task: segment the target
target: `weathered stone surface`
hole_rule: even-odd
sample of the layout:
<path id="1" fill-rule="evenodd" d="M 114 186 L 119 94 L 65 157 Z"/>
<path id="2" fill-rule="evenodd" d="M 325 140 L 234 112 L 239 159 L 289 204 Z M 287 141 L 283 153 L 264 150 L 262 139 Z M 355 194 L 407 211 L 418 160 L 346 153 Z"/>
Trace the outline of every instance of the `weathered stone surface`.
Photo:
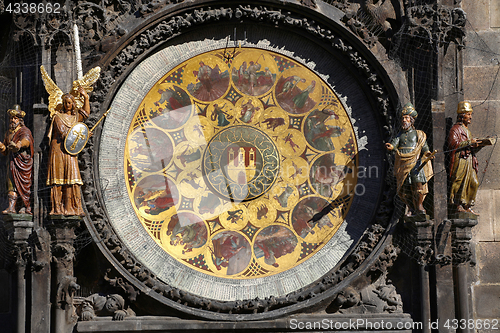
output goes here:
<path id="1" fill-rule="evenodd" d="M 455 295 L 454 291 L 453 282 L 453 274 L 451 265 L 446 266 L 441 266 L 443 267 L 436 266 L 436 300 L 437 316 L 441 321 L 445 320 L 449 318 L 456 318 L 455 308 L 449 304 L 453 304 Z M 447 332 L 453 332 L 443 326 L 441 326 L 439 332 Z"/>
<path id="2" fill-rule="evenodd" d="M 490 10 L 489 6 L 490 0 L 477 0 L 473 1 L 463 1 L 462 6 L 463 10 L 467 13 L 467 19 L 473 27 L 477 30 L 484 30 L 490 28 L 490 23 L 488 19 L 490 15 Z"/>
<path id="3" fill-rule="evenodd" d="M 477 286 L 473 286 L 473 290 L 474 296 L 473 295 L 475 318 L 500 318 L 500 285 L 479 285 Z"/>
<path id="4" fill-rule="evenodd" d="M 476 198 L 476 202 L 475 211 L 481 214 L 479 218 L 478 225 L 472 229 L 473 235 L 473 239 L 478 242 L 494 241 L 494 235 L 495 203 L 493 199 L 493 190 L 479 190 Z"/>
<path id="5" fill-rule="evenodd" d="M 494 214 L 495 218 L 493 220 L 494 226 L 493 224 L 494 232 L 494 237 L 496 242 L 500 241 L 500 191 L 495 189 L 494 194 L 494 199 L 496 204 Z"/>
<path id="6" fill-rule="evenodd" d="M 472 122 L 469 127 L 474 137 L 481 138 L 495 136 L 499 127 L 500 129 L 500 117 L 498 117 L 496 112 L 500 107 L 500 101 L 488 101 L 480 105 L 478 105 L 484 101 L 474 101 L 472 103 L 474 110 Z M 486 146 L 477 153 L 477 157 L 479 162 L 479 173 L 480 189 L 482 190 L 493 189 L 500 190 L 500 185 L 497 180 L 500 172 L 500 163 L 499 144 L 492 146 Z M 500 87 L 497 82 L 496 86 L 496 92 L 497 94 Z M 500 216 L 496 214 L 493 216 Z"/>
<path id="7" fill-rule="evenodd" d="M 480 67 L 464 67 L 464 100 L 478 101 L 482 102 L 487 98 L 490 100 L 496 100 L 500 99 L 500 87 L 498 81 L 495 81 L 496 74 L 498 70 L 498 66 L 494 66 Z"/>
<path id="8" fill-rule="evenodd" d="M 469 30 L 466 38 L 467 42 L 467 46 L 463 53 L 464 66 L 491 66 L 497 64 L 492 60 L 497 57 L 491 52 L 497 52 L 500 48 L 500 35 L 493 31 L 483 31 L 477 32 Z"/>
<path id="9" fill-rule="evenodd" d="M 500 27 L 500 2 L 496 1 L 491 1 L 490 4 L 490 27 L 492 28 L 496 28 Z"/>
<path id="10" fill-rule="evenodd" d="M 497 264 L 500 262 L 500 242 L 479 242 L 477 249 L 478 270 L 479 270 L 478 274 L 481 284 L 495 283 L 500 284 L 500 265 Z"/>

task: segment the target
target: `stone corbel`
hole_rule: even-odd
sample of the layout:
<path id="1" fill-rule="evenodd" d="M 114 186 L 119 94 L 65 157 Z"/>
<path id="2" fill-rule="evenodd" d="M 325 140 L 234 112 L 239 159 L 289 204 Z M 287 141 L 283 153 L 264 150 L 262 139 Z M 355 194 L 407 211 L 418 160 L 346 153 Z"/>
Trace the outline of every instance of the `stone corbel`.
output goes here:
<path id="1" fill-rule="evenodd" d="M 405 221 L 405 226 L 411 231 L 414 236 L 415 245 L 414 248 L 416 252 L 417 256 L 417 260 L 418 264 L 424 266 L 434 260 L 434 248 L 433 250 L 434 234 L 433 232 L 434 228 L 434 221 L 426 219 L 419 221 L 415 221 L 409 219 Z"/>
<path id="2" fill-rule="evenodd" d="M 21 267 L 24 269 L 26 266 L 29 258 L 31 254 L 31 249 L 29 245 L 28 240 L 32 232 L 34 223 L 31 221 L 18 220 L 12 216 L 8 215 L 4 217 L 4 226 L 7 232 L 8 239 L 13 246 L 12 251 L 12 257 L 15 258 L 15 265 L 17 269 Z"/>
<path id="3" fill-rule="evenodd" d="M 471 261 L 472 257 L 472 251 L 470 241 L 472 238 L 472 228 L 478 223 L 477 219 L 451 219 L 452 249 L 452 257 L 453 265 L 458 265 L 466 263 Z"/>
<path id="4" fill-rule="evenodd" d="M 78 316 L 81 321 L 91 321 L 100 316 L 112 316 L 113 320 L 119 321 L 123 320 L 127 317 L 135 317 L 135 312 L 130 307 L 126 307 L 124 298 L 118 294 L 110 294 L 104 295 L 96 293 L 84 298 L 82 297 L 75 297 L 75 304 Z"/>
<path id="5" fill-rule="evenodd" d="M 32 219 L 32 215 L 20 214 L 9 214 L 4 216 L 4 226 L 7 232 L 9 242 L 13 244 L 12 253 L 15 263 L 14 269 L 17 274 L 17 332 L 24 332 L 26 327 L 26 303 L 27 305 L 26 280 L 25 275 L 28 262 L 32 252 L 28 240 L 32 233 L 34 224 L 31 220 L 27 221 L 27 219 Z"/>

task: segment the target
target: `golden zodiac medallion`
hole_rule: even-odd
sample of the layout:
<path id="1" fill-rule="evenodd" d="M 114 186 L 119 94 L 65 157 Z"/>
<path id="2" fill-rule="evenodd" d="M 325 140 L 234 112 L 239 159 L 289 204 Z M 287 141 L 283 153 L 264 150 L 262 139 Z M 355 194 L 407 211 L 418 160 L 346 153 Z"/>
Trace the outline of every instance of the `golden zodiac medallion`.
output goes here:
<path id="1" fill-rule="evenodd" d="M 233 62 L 226 62 L 221 49 L 195 56 L 172 69 L 153 86 L 136 112 L 129 129 L 125 150 L 126 182 L 130 200 L 139 219 L 149 234 L 169 255 L 190 268 L 209 275 L 232 279 L 249 279 L 272 275 L 289 269 L 308 259 L 329 241 L 342 224 L 351 204 L 356 183 L 357 150 L 356 133 L 346 110 L 331 88 L 314 72 L 294 60 L 273 52 L 252 48 L 238 49 Z"/>

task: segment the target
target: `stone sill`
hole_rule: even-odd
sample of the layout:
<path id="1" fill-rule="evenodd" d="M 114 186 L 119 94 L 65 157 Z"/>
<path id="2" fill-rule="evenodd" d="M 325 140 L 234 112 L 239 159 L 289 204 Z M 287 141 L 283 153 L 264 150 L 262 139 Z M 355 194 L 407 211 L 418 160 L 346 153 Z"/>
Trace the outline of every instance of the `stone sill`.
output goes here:
<path id="1" fill-rule="evenodd" d="M 309 331 L 322 332 L 392 332 L 411 333 L 412 329 L 397 329 L 397 324 L 409 327 L 414 323 L 409 314 L 343 314 L 306 315 L 302 314 L 273 320 L 236 322 L 191 320 L 187 320 L 169 317 L 156 317 L 150 316 L 125 318 L 125 321 L 113 321 L 111 317 L 104 317 L 98 318 L 94 321 L 78 322 L 75 328 L 75 332 L 105 332 L 112 333 L 135 332 L 187 332 L 232 332 L 236 331 L 259 332 L 305 332 Z M 304 328 L 300 329 L 299 323 L 312 325 L 316 324 L 315 328 L 308 329 Z"/>

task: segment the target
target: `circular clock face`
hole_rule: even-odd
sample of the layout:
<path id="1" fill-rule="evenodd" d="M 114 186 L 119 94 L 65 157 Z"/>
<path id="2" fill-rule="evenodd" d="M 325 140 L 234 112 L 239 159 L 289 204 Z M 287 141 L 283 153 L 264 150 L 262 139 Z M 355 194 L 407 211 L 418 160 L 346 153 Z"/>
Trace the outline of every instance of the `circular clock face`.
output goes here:
<path id="1" fill-rule="evenodd" d="M 309 260 L 328 243 L 340 228 L 350 207 L 357 182 L 358 149 L 355 131 L 348 114 L 334 91 L 315 73 L 295 60 L 267 50 L 245 48 L 236 50 L 235 57 L 228 60 L 223 49 L 197 55 L 177 65 L 160 78 L 146 94 L 133 114 L 126 139 L 123 159 L 125 186 L 134 213 L 147 234 L 167 256 L 177 261 L 176 269 L 224 279 L 249 280 L 284 273 Z"/>

